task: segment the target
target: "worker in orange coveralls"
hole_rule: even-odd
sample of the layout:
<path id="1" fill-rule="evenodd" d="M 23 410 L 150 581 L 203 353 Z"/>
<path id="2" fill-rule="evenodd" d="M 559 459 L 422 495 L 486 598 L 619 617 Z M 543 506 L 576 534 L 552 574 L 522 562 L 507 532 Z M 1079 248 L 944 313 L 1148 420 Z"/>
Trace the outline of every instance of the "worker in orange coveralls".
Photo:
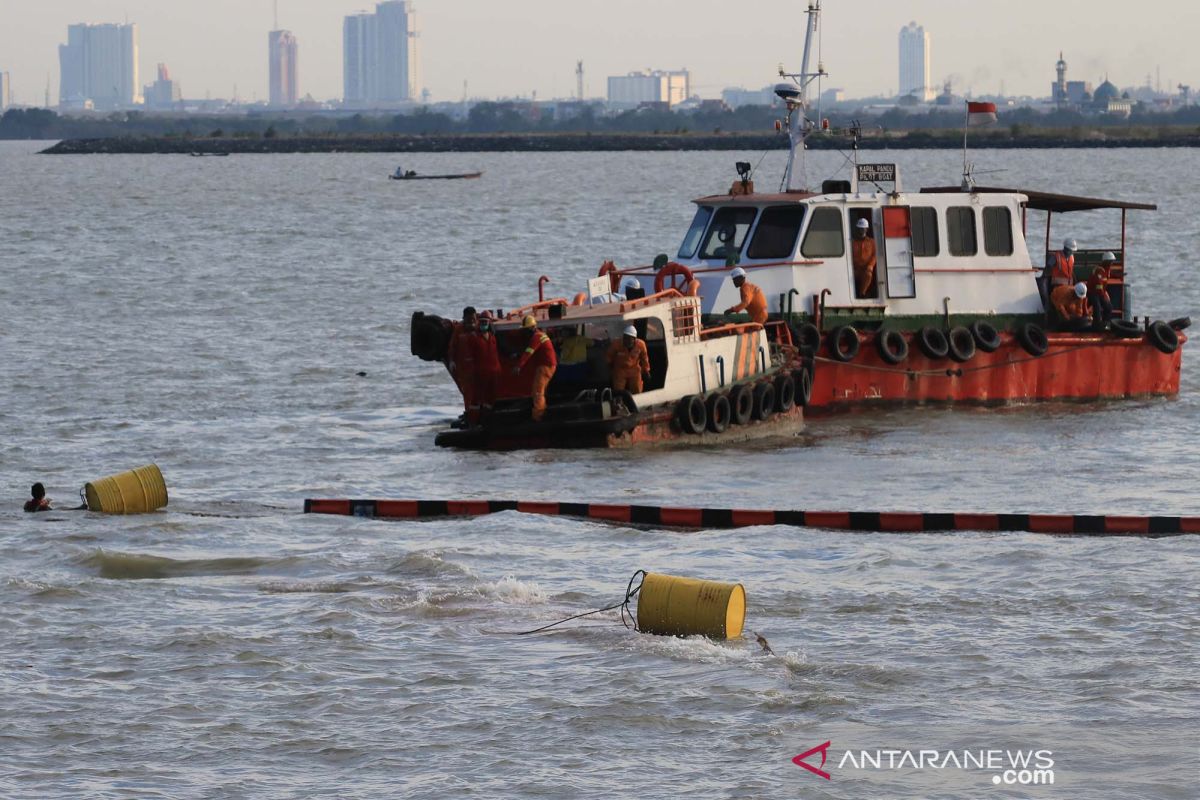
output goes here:
<path id="1" fill-rule="evenodd" d="M 1080 321 L 1089 319 L 1089 309 L 1087 299 L 1087 285 L 1081 282 L 1073 286 L 1065 285 L 1054 288 L 1051 294 L 1051 302 L 1062 322 L 1076 324 Z"/>
<path id="2" fill-rule="evenodd" d="M 468 408 L 468 420 L 472 425 L 478 422 L 481 414 L 491 411 L 497 395 L 500 370 L 500 361 L 496 337 L 491 325 L 491 319 L 485 316 L 478 319 L 478 330 L 468 341 L 473 365 L 475 385 L 475 409 Z"/>
<path id="3" fill-rule="evenodd" d="M 637 337 L 637 329 L 631 324 L 624 329 L 622 341 L 613 341 L 608 350 L 606 356 L 610 369 L 612 388 L 616 391 L 628 390 L 632 395 L 643 392 L 643 375 L 647 381 L 650 375 L 650 365 L 646 343 Z"/>
<path id="4" fill-rule="evenodd" d="M 447 366 L 463 397 L 465 417 L 469 420 L 472 406 L 478 406 L 475 396 L 476 389 L 475 380 L 476 374 L 471 351 L 470 340 L 476 333 L 478 324 L 477 310 L 469 305 L 463 311 L 462 322 L 454 325 L 447 351 Z"/>
<path id="5" fill-rule="evenodd" d="M 527 365 L 532 365 L 534 371 L 531 392 L 533 422 L 541 421 L 546 411 L 546 403 L 545 392 L 557 368 L 557 357 L 550 337 L 538 329 L 536 319 L 530 314 L 522 319 L 522 328 L 528 333 L 528 342 L 513 372 L 518 375 Z"/>
<path id="6" fill-rule="evenodd" d="M 765 296 L 760 288 L 746 279 L 746 272 L 740 266 L 732 270 L 731 277 L 734 284 L 740 291 L 742 302 L 726 310 L 725 314 L 730 314 L 745 310 L 754 322 L 764 325 L 767 320 L 767 304 Z"/>
<path id="7" fill-rule="evenodd" d="M 875 285 L 875 275 L 877 263 L 876 246 L 874 238 L 869 233 L 869 223 L 867 219 L 861 217 L 856 223 L 855 234 L 851 241 L 852 263 L 855 279 L 856 297 L 863 298 L 876 296 Z"/>

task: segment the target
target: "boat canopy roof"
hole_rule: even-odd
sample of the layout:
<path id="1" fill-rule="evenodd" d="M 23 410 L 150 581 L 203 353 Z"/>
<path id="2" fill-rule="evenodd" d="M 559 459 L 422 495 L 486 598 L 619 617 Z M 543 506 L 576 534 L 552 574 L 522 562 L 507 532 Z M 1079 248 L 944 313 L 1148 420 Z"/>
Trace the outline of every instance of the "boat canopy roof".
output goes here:
<path id="1" fill-rule="evenodd" d="M 1028 197 L 1027 206 L 1032 209 L 1060 213 L 1064 212 L 1109 209 L 1157 210 L 1157 206 L 1153 204 L 1140 203 L 1051 193 L 1031 190 L 976 186 L 970 192 L 985 193 L 1021 194 Z M 965 193 L 960 186 L 952 187 L 923 187 L 920 193 Z"/>
<path id="2" fill-rule="evenodd" d="M 820 195 L 810 192 L 791 191 L 779 193 L 761 193 L 734 195 L 724 194 L 707 196 L 694 199 L 693 202 L 699 205 L 727 204 L 738 205 L 755 205 L 789 203 L 799 203 L 805 200 Z"/>

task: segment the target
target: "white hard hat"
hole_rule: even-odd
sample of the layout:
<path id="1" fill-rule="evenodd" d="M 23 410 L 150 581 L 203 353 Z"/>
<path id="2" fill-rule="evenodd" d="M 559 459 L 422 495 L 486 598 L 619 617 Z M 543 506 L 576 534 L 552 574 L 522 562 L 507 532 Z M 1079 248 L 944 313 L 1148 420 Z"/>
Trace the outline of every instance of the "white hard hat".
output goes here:
<path id="1" fill-rule="evenodd" d="M 861 229 L 865 229 L 869 228 L 869 221 L 865 218 L 860 218 L 856 223 L 856 227 Z"/>
<path id="2" fill-rule="evenodd" d="M 1075 252 L 1078 248 L 1075 239 L 1069 238 L 1063 241 L 1063 249 L 1066 251 Z"/>
<path id="3" fill-rule="evenodd" d="M 634 325 L 629 325 L 624 328 L 623 334 L 626 336 L 637 337 L 637 331 Z"/>
<path id="4" fill-rule="evenodd" d="M 740 267 L 734 268 L 731 273 L 731 278 L 745 277 L 746 273 L 744 269 Z"/>
<path id="5" fill-rule="evenodd" d="M 638 289 L 642 288 L 640 281 L 636 278 L 630 278 L 628 280 L 627 287 Z"/>
<path id="6" fill-rule="evenodd" d="M 1101 258 L 1101 263 L 1108 263 L 1117 261 L 1115 255 L 1111 252 L 1105 252 Z"/>
<path id="7" fill-rule="evenodd" d="M 1077 297 L 1084 298 L 1087 294 L 1087 285 L 1083 282 L 1078 282 L 1074 287 L 1075 293 Z"/>

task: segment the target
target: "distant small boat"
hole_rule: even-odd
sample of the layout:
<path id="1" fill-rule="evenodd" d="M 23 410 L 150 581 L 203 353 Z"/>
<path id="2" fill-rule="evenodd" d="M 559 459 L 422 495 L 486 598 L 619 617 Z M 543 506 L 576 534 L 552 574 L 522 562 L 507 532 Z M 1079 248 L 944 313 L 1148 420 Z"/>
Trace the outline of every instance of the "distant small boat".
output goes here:
<path id="1" fill-rule="evenodd" d="M 194 157 L 223 157 L 228 156 L 231 154 L 225 151 L 219 152 L 204 152 L 194 151 L 189 154 Z"/>
<path id="2" fill-rule="evenodd" d="M 475 179 L 480 177 L 483 173 L 480 171 L 468 173 L 452 174 L 443 174 L 429 175 L 419 174 L 413 171 L 409 171 L 401 173 L 398 169 L 397 173 L 389 174 L 389 179 L 394 180 L 439 180 L 462 179 Z"/>

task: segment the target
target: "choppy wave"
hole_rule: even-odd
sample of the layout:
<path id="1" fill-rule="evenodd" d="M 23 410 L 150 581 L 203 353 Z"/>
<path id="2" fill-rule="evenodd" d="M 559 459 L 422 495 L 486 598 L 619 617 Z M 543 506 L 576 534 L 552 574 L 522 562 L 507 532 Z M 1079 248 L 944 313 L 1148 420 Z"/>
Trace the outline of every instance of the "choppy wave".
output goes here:
<path id="1" fill-rule="evenodd" d="M 99 577 L 118 580 L 162 579 L 228 575 L 247 575 L 271 568 L 284 568 L 295 565 L 302 560 L 296 558 L 234 557 L 191 559 L 177 559 L 147 554 L 112 552 L 97 550 L 79 559 L 80 564 L 97 572 Z"/>

